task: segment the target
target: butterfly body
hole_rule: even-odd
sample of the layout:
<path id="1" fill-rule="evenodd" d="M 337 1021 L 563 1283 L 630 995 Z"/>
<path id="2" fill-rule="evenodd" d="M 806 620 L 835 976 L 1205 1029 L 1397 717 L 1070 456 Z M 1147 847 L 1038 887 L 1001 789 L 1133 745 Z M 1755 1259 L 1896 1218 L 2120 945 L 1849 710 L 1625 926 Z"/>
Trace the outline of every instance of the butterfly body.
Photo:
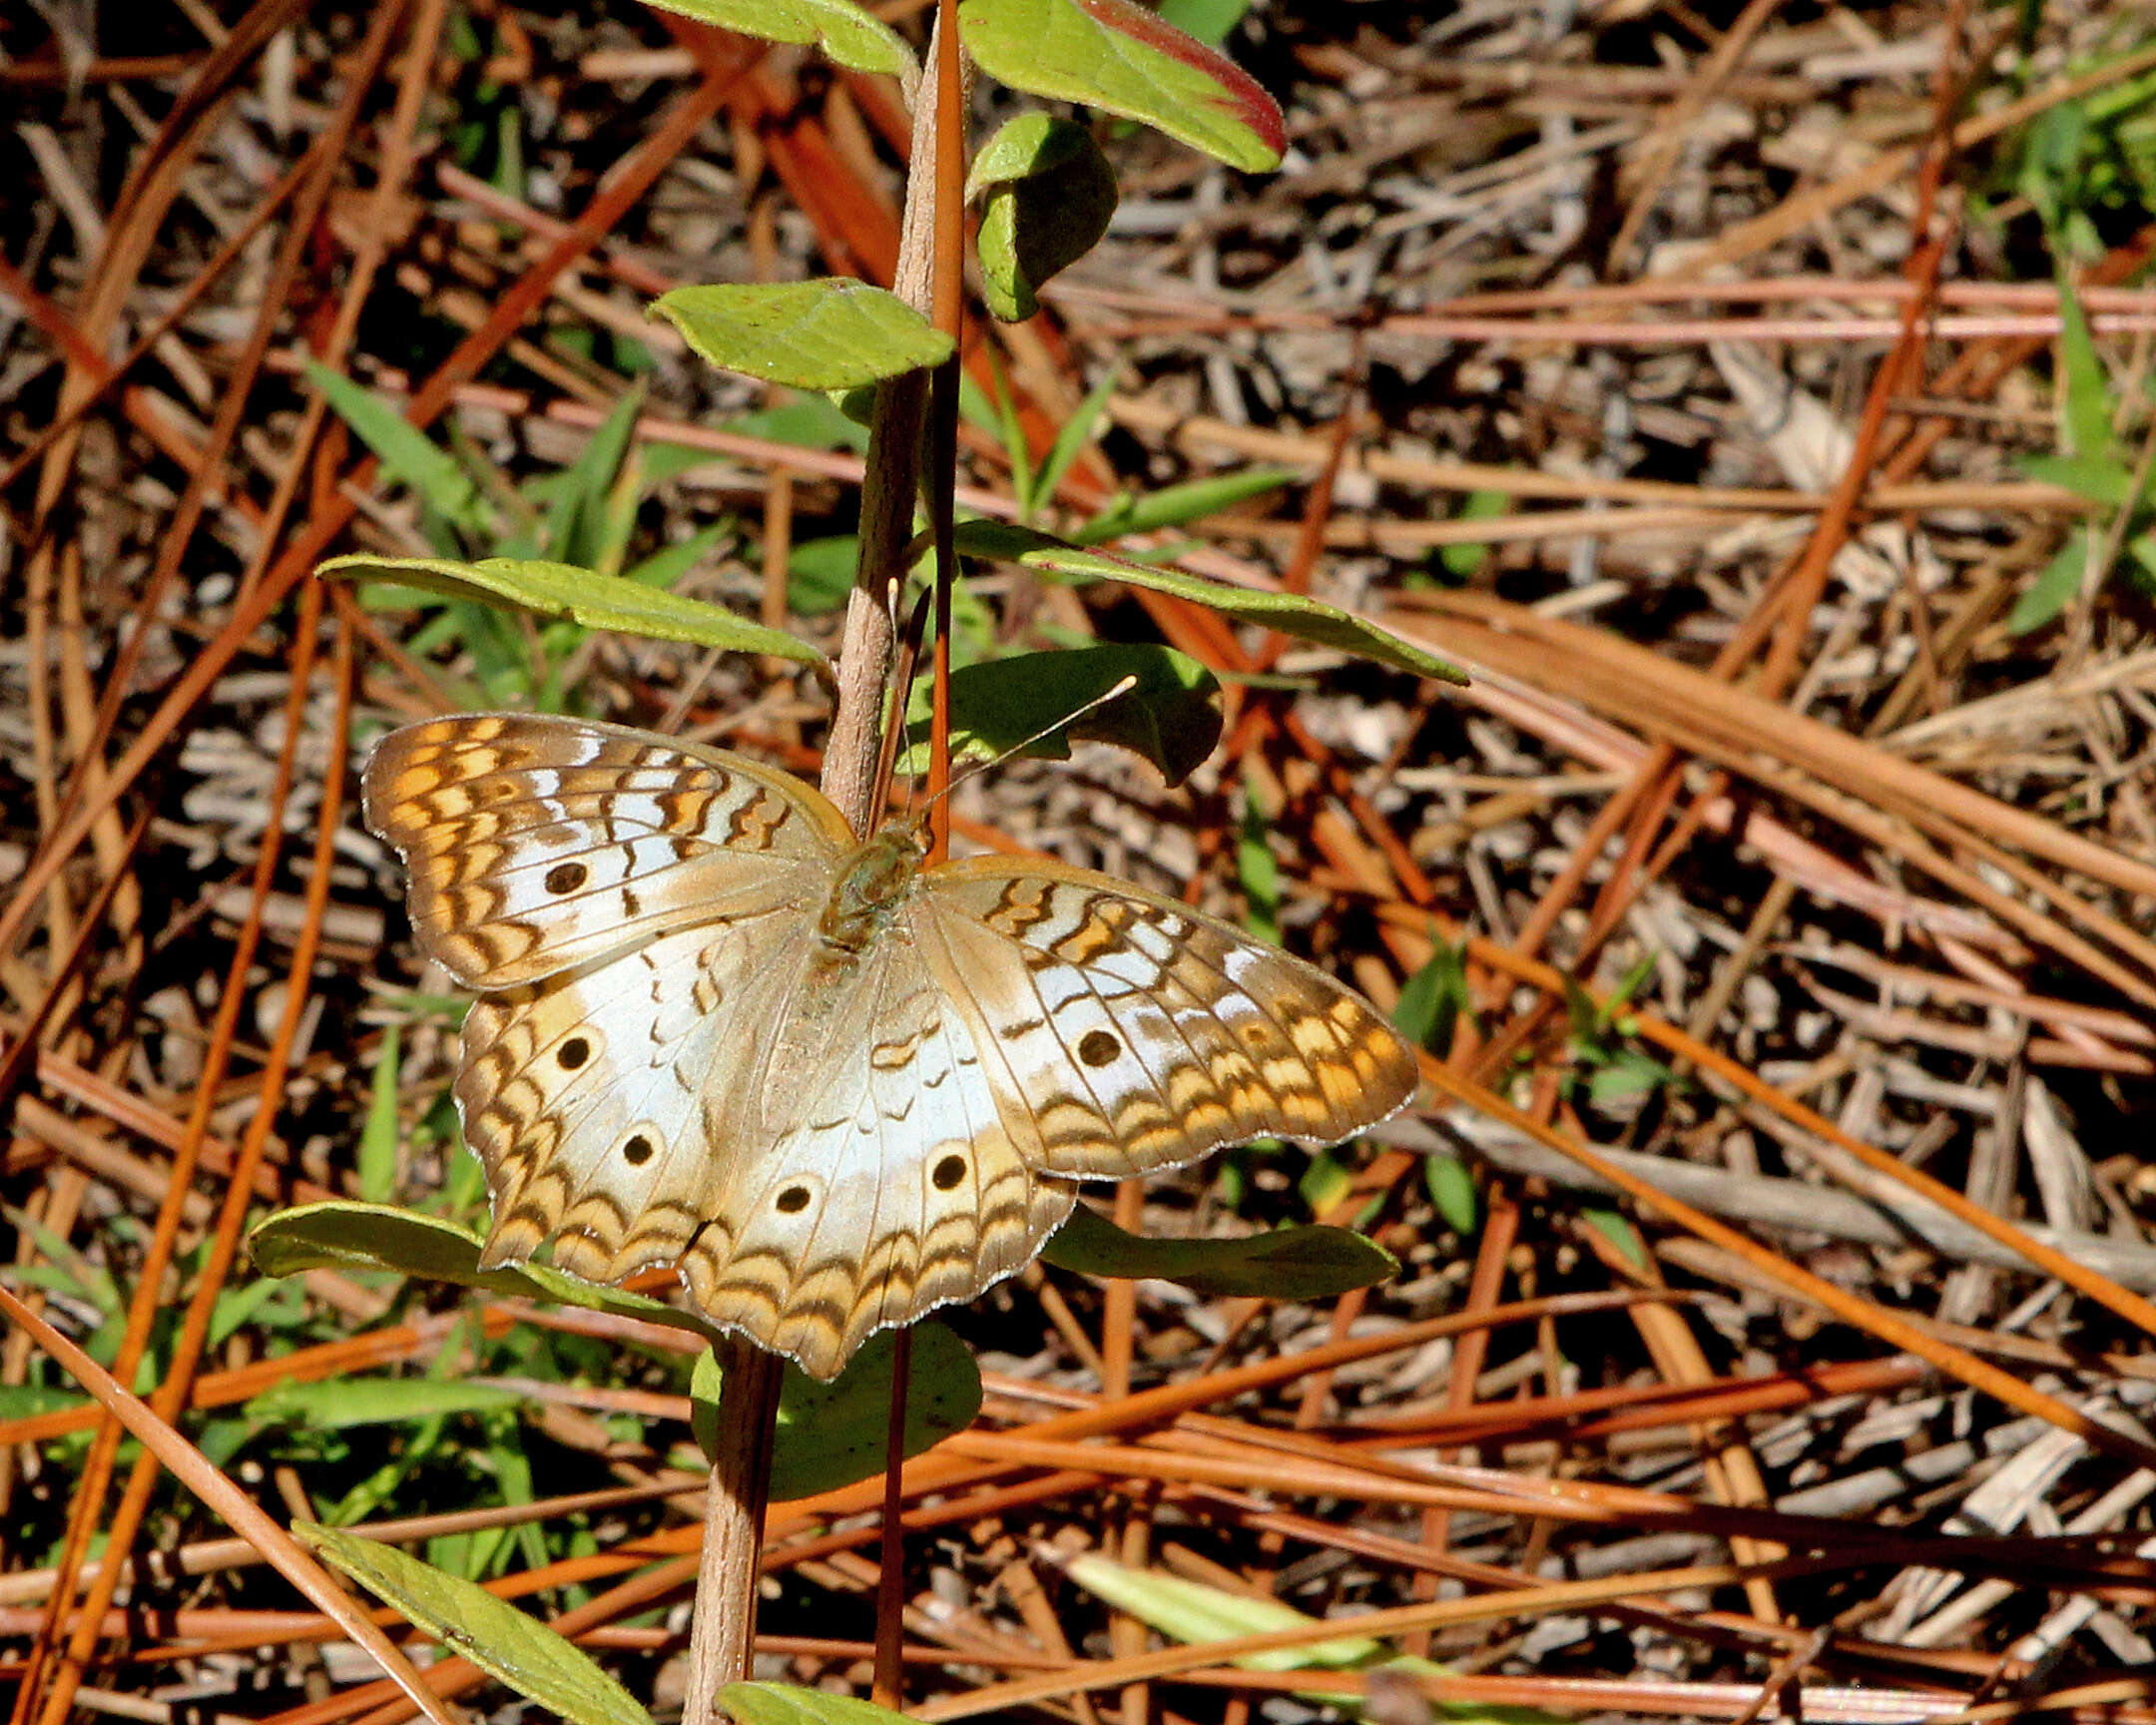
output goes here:
<path id="1" fill-rule="evenodd" d="M 918 878 L 926 856 L 910 827 L 893 825 L 865 842 L 840 863 L 818 923 L 818 933 L 832 947 L 858 954 L 889 925 Z"/>
<path id="2" fill-rule="evenodd" d="M 1360 998 L 1315 968 L 1182 904 L 1064 864 L 979 857 L 931 865 L 905 824 L 858 842 L 829 802 L 804 783 L 742 757 L 602 724 L 539 716 L 478 715 L 412 725 L 382 740 L 364 774 L 367 821 L 404 855 L 419 946 L 481 995 L 465 1020 L 456 1095 L 467 1141 L 486 1167 L 494 1209 L 486 1263 L 521 1262 L 552 1235 L 557 1266 L 603 1283 L 671 1263 L 705 1313 L 828 1378 L 867 1334 L 976 1293 L 1022 1266 L 1069 1213 L 1079 1178 L 1128 1178 L 1263 1135 L 1332 1143 L 1401 1107 L 1416 1086 L 1412 1053 Z"/>

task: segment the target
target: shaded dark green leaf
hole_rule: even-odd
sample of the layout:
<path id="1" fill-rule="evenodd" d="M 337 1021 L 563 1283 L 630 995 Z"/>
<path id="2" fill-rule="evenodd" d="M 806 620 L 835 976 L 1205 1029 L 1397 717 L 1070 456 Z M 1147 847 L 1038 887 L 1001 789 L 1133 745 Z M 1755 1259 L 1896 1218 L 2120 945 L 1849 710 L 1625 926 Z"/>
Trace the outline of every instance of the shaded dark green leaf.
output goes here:
<path id="1" fill-rule="evenodd" d="M 1105 234 L 1118 202 L 1114 173 L 1085 127 L 1034 112 L 1008 121 L 975 160 L 968 195 L 984 190 L 977 242 L 984 298 L 992 314 L 1007 321 L 1023 320 L 1038 311 L 1037 288 L 1089 252 Z"/>
<path id="2" fill-rule="evenodd" d="M 789 1362 L 783 1374 L 771 1482 L 773 1501 L 798 1500 L 881 1474 L 886 1464 L 895 1335 L 883 1331 L 866 1341 L 834 1381 L 819 1383 Z M 982 1393 L 978 1370 L 970 1351 L 950 1330 L 932 1320 L 914 1324 L 907 1382 L 905 1454 L 917 1454 L 970 1426 L 979 1412 Z M 721 1376 L 712 1353 L 698 1359 L 692 1384 L 695 1433 L 707 1454 L 715 1447 Z"/>
<path id="3" fill-rule="evenodd" d="M 954 759 L 962 752 L 985 759 L 997 757 L 1048 727 L 1058 727 L 1021 750 L 1025 757 L 1067 760 L 1071 737 L 1106 743 L 1131 751 L 1160 769 L 1170 785 L 1180 784 L 1212 753 L 1221 733 L 1218 680 L 1204 666 L 1175 650 L 1154 644 L 1124 644 L 1016 655 L 966 666 L 953 674 L 950 685 L 951 742 Z M 925 680 L 915 685 L 907 721 L 925 734 L 932 694 Z M 1126 678 L 1138 679 L 1133 690 L 1083 714 L 1078 711 Z M 908 771 L 919 771 L 926 751 L 918 745 L 905 762 Z"/>
<path id="4" fill-rule="evenodd" d="M 1324 1225 L 1288 1227 L 1236 1240 L 1148 1238 L 1129 1233 L 1081 1202 L 1043 1250 L 1044 1260 L 1066 1270 L 1116 1279 L 1154 1278 L 1175 1282 L 1207 1297 L 1254 1297 L 1290 1300 L 1317 1300 L 1379 1284 L 1397 1273 L 1398 1261 L 1374 1243 L 1347 1229 Z"/>
<path id="5" fill-rule="evenodd" d="M 257 1267 L 267 1276 L 285 1276 L 316 1268 L 386 1272 L 481 1289 L 496 1294 L 545 1300 L 641 1319 L 711 1339 L 716 1332 L 701 1318 L 645 1296 L 588 1283 L 547 1267 L 528 1265 L 480 1269 L 481 1237 L 453 1223 L 392 1207 L 333 1200 L 279 1212 L 255 1227 L 247 1241 Z"/>

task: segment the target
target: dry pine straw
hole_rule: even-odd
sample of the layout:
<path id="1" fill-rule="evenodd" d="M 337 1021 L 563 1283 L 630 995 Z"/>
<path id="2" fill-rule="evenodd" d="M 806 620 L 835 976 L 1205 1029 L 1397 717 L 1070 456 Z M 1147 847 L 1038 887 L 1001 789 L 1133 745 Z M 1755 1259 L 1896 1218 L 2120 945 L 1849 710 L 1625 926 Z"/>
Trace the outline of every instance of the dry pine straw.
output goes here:
<path id="1" fill-rule="evenodd" d="M 1448 698 L 1290 647 L 1291 692 L 1231 684 L 1227 745 L 1182 795 L 1103 755 L 997 775 L 961 807 L 968 840 L 1050 851 L 1235 909 L 1234 822 L 1256 807 L 1284 866 L 1287 935 L 1386 1001 L 1440 940 L 1463 941 L 1471 1003 L 1444 1063 L 1447 1099 L 1345 1159 L 1355 1184 L 1319 1199 L 1402 1256 L 1396 1284 L 1316 1309 L 1204 1301 L 1153 1283 L 1124 1300 L 1051 1270 L 957 1318 L 991 1372 L 982 1426 L 907 1468 L 909 1699 L 932 1718 L 1026 1702 L 1065 1717 L 1308 1717 L 1299 1685 L 1123 1631 L 1057 1568 L 1079 1546 L 1323 1614 L 1367 1609 L 1455 1664 L 1430 1694 L 1543 1708 L 1749 1717 L 1795 1681 L 1813 1718 L 1922 1718 L 2036 1698 L 2133 1717 L 2150 1654 L 2145 1570 L 2150 1183 L 2128 1135 L 2151 1076 L 2154 648 L 2115 591 L 2022 638 L 2005 615 L 2085 506 L 2016 466 L 2055 447 L 2056 294 L 2024 214 L 1948 225 L 2025 122 L 2144 64 L 2090 62 L 2104 8 L 2048 6 L 2016 98 L 1955 114 L 1956 155 L 1927 159 L 1940 81 L 2014 59 L 1949 49 L 1989 16 L 1925 2 L 1877 11 L 1268 14 L 1238 45 L 1288 105 L 1298 155 L 1278 179 L 1242 181 L 1141 136 L 1110 140 L 1128 193 L 1114 233 L 1033 324 L 994 333 L 1004 377 L 1044 440 L 1111 365 L 1110 435 L 1073 470 L 1062 507 L 1260 460 L 1310 482 L 1201 524 L 1186 567 L 1355 604 L 1471 664 L 1475 685 Z M 725 428 L 762 394 L 688 364 L 640 305 L 673 282 L 888 269 L 900 114 L 887 89 L 690 42 L 643 15 L 475 9 L 476 64 L 434 5 L 305 11 L 182 8 L 115 58 L 27 16 L 4 36 L 24 190 L 7 203 L 0 403 L 8 535 L 0 770 L 9 784 L 0 982 L 15 1106 L 5 1156 L 19 1294 L 80 1337 L 108 1274 L 133 1348 L 157 1313 L 216 1295 L 242 1206 L 348 1191 L 370 1077 L 397 1022 L 405 1125 L 435 1105 L 451 1056 L 443 1023 L 393 1001 L 413 984 L 386 861 L 324 791 L 343 729 L 440 710 L 469 666 L 302 580 L 330 550 L 423 546 L 420 519 L 295 391 L 301 357 L 326 357 L 523 478 L 571 458 L 624 387 L 625 336 L 654 357 L 639 442 L 703 452 L 639 516 L 639 552 L 715 518 L 730 528 L 687 588 L 785 619 L 784 548 L 842 529 L 857 461 Z M 189 1370 L 154 1356 L 184 1428 L 286 1380 L 482 1366 L 524 1388 L 536 1502 L 452 1507 L 424 1472 L 378 1518 L 408 1538 L 582 1517 L 595 1549 L 512 1556 L 500 1580 L 663 1695 L 695 1531 L 668 1344 L 588 1317 L 482 1302 L 477 1332 L 340 1275 L 310 1276 L 308 1334 L 244 1324 Z M 168 1480 L 136 1505 L 162 1560 L 78 1680 L 83 1703 L 165 1718 L 169 1698 L 293 1720 L 389 1716 L 330 1630 Z M 100 1570 L 64 1550 L 133 1508 L 80 1489 L 93 1411 L 7 1419 L 5 1660 L 27 1657 L 66 1587 L 101 1622 Z M 586 704 L 813 769 L 820 697 L 768 669 L 605 640 L 575 656 Z M 878 1484 L 774 1515 L 768 1672 L 864 1687 Z M 1182 607 L 1101 603 L 983 579 L 1010 645 L 1059 629 L 1161 637 L 1232 673 L 1274 652 Z M 1211 1167 L 1153 1183 L 1147 1227 L 1228 1231 L 1309 1214 L 1293 1162 L 1256 1158 L 1231 1204 Z M 2149 317 L 2131 244 L 2091 267 L 2084 298 L 2121 401 L 2137 399 Z M 1610 1042 L 1674 1081 L 1599 1085 L 1548 966 L 1634 993 Z M 232 1475 L 280 1517 L 351 1482 L 255 1445 Z M 501 1371 L 503 1338 L 592 1334 L 619 1352 L 566 1384 Z M 1638 1201 L 1626 1243 L 1588 1218 L 1598 1181 L 1645 1178 L 1701 1213 L 1703 1234 Z M 1452 1236 L 1421 1183 L 1430 1149 L 1466 1156 L 1483 1188 L 1479 1231 Z M 524 150 L 522 187 L 451 151 L 444 125 L 476 104 Z M 967 506 L 1009 509 L 999 452 L 968 441 Z M 5 1383 L 60 1383 L 18 1330 L 0 1352 Z M 1930 222 L 1949 238 L 1935 285 L 1901 270 Z M 1433 554 L 1479 546 L 1463 587 L 1427 585 Z M 1476 491 L 1510 499 L 1499 521 L 1459 518 Z"/>

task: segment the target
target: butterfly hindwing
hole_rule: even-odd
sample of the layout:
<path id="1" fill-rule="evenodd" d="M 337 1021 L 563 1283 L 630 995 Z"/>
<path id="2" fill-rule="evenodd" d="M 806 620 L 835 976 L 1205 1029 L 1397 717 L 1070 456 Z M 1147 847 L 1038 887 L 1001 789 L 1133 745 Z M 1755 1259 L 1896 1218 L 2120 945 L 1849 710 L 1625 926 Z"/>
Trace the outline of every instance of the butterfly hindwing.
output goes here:
<path id="1" fill-rule="evenodd" d="M 888 941 L 838 988 L 819 987 L 815 954 L 785 961 L 803 967 L 780 1016 L 818 1053 L 812 1058 L 775 1047 L 771 1064 L 791 1081 L 765 1090 L 764 1117 L 751 1138 L 722 1158 L 726 1178 L 712 1192 L 711 1223 L 684 1260 L 684 1276 L 702 1309 L 794 1358 L 815 1377 L 832 1375 L 867 1335 L 975 1295 L 1021 1267 L 1068 1214 L 1076 1194 L 1064 1181 L 1042 1177 L 1007 1131 L 970 1025 L 942 994 L 910 948 Z"/>
<path id="2" fill-rule="evenodd" d="M 1020 1267 L 1067 1215 L 1075 1194 L 1065 1182 L 1037 1175 L 1003 1128 L 997 1101 L 963 1015 L 950 1007 L 908 948 L 887 944 L 834 987 L 805 917 L 776 912 L 671 932 L 631 952 L 479 999 L 467 1016 L 456 1092 L 468 1142 L 487 1169 L 494 1213 L 484 1263 L 522 1262 L 551 1237 L 556 1266 L 598 1282 L 615 1282 L 647 1266 L 678 1264 L 700 1309 L 824 1377 L 832 1376 L 866 1335 L 976 1294 Z"/>
<path id="3" fill-rule="evenodd" d="M 674 1263 L 709 1218 L 728 1145 L 714 1140 L 713 1079 L 744 1053 L 750 1026 L 770 1020 L 770 1002 L 760 997 L 762 940 L 785 935 L 768 915 L 674 931 L 626 954 L 480 998 L 466 1015 L 456 1094 L 466 1140 L 487 1171 L 494 1215 L 484 1261 L 490 1265 L 523 1261 L 554 1235 L 556 1265 L 597 1282 L 616 1282 L 642 1268 Z"/>

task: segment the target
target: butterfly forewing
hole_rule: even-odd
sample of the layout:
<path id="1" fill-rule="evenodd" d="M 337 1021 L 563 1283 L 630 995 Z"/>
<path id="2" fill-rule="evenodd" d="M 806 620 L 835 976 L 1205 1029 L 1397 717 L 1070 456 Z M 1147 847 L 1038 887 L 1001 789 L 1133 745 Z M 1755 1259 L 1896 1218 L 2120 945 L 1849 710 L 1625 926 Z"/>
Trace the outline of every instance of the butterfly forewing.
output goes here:
<path id="1" fill-rule="evenodd" d="M 1271 1135 L 1329 1144 L 1380 1120 L 1409 1101 L 1419 1081 L 1412 1052 L 1360 997 L 1315 967 L 1186 906 L 1075 867 L 974 858 L 929 870 L 916 916 L 924 923 L 923 947 L 950 993 L 998 1042 L 1020 1105 L 1037 1124 L 1041 1168 L 1064 1176 L 1121 1178 L 1188 1162 L 1219 1146 Z"/>
<path id="2" fill-rule="evenodd" d="M 1411 1096 L 1413 1054 L 1360 998 L 1319 970 L 1182 905 L 1077 868 L 977 859 L 916 871 L 906 843 L 857 849 L 832 805 L 799 781 L 737 756 L 579 720 L 501 715 L 431 721 L 385 738 L 365 772 L 367 820 L 405 856 L 419 945 L 483 994 L 467 1016 L 456 1093 L 468 1142 L 487 1168 L 495 1212 L 485 1262 L 525 1260 L 552 1236 L 559 1267 L 603 1282 L 674 1263 L 707 1314 L 828 1378 L 869 1333 L 976 1294 L 1023 1265 L 1071 1211 L 1074 1178 L 1133 1176 L 1264 1134 L 1330 1143 L 1388 1115 Z"/>
<path id="3" fill-rule="evenodd" d="M 541 716 L 485 715 L 409 726 L 384 738 L 367 765 L 363 787 L 366 819 L 406 860 L 413 922 L 423 950 L 472 987 L 495 988 L 527 982 L 629 949 L 672 927 L 820 897 L 832 863 L 851 839 L 831 806 L 796 781 L 723 752 L 692 749 L 622 728 Z"/>

